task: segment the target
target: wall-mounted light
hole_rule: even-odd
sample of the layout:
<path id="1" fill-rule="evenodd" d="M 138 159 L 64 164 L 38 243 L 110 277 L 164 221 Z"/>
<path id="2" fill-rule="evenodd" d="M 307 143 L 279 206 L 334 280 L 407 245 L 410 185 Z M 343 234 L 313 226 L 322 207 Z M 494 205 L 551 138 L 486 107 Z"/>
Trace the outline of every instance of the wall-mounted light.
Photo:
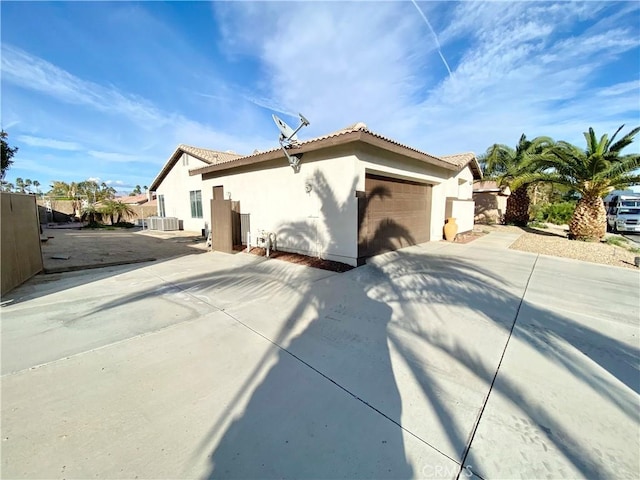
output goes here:
<path id="1" fill-rule="evenodd" d="M 313 188 L 311 184 L 310 183 L 306 183 L 305 185 L 305 189 L 306 193 L 310 193 L 311 192 Z"/>

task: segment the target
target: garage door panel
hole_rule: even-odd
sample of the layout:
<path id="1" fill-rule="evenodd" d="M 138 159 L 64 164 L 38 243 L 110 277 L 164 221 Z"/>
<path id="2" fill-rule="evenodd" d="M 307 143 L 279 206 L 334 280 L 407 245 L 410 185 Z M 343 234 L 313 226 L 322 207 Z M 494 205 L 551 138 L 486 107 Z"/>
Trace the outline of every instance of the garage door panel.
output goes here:
<path id="1" fill-rule="evenodd" d="M 365 257 L 386 251 L 393 250 L 429 240 L 431 187 L 427 185 L 379 176 L 367 175 L 365 179 L 366 202 L 366 210 L 362 212 L 363 218 L 359 235 L 359 257 Z M 382 196 L 373 193 L 383 192 Z"/>

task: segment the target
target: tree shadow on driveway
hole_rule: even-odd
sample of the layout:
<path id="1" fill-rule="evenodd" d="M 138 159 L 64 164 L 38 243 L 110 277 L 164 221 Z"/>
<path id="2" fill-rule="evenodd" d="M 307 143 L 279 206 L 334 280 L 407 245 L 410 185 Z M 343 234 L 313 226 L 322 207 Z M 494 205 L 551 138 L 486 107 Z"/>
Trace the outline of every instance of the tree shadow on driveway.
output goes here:
<path id="1" fill-rule="evenodd" d="M 617 472 L 614 460 L 597 458 L 594 438 L 582 436 L 578 425 L 568 425 L 564 417 L 573 413 L 545 403 L 544 395 L 531 396 L 514 377 L 499 375 L 495 373 L 510 336 L 572 376 L 582 389 L 598 396 L 632 425 L 638 425 L 637 385 L 639 349 L 563 315 L 523 300 L 528 279 L 535 266 L 535 257 L 506 252 L 524 265 L 504 279 L 492 265 L 505 258 L 467 258 L 430 253 L 428 248 L 414 247 L 377 258 L 368 265 L 343 274 L 307 275 L 311 270 L 259 259 L 244 265 L 183 276 L 158 275 L 158 284 L 115 299 L 107 298 L 75 321 L 82 322 L 101 312 L 113 312 L 142 300 L 183 302 L 223 311 L 246 330 L 246 335 L 256 335 L 273 346 L 266 355 L 251 359 L 250 373 L 223 410 L 211 411 L 211 426 L 185 464 L 185 468 L 207 456 L 209 478 L 406 478 L 424 475 L 425 458 L 459 467 L 443 475 L 454 478 L 466 464 L 481 475 L 489 473 L 492 462 L 513 455 L 507 451 L 495 451 L 490 460 L 473 449 L 473 436 L 491 389 L 534 428 L 540 429 L 553 452 L 539 458 L 557 465 L 567 465 L 580 476 L 590 478 L 613 477 L 630 473 L 623 464 Z M 329 190 L 325 192 L 323 202 L 338 202 Z M 339 204 L 327 209 L 341 212 Z M 579 361 L 567 351 L 582 355 Z"/>
<path id="2" fill-rule="evenodd" d="M 231 317 L 275 346 L 275 358 L 261 357 L 224 412 L 212 412 L 213 425 L 192 458 L 211 452 L 211 478 L 252 477 L 311 478 L 410 477 L 422 474 L 405 440 L 411 437 L 445 462 L 455 462 L 461 470 L 464 463 L 480 474 L 488 471 L 488 458 L 479 458 L 471 443 L 491 388 L 532 425 L 541 430 L 553 451 L 546 460 L 557 466 L 568 465 L 581 476 L 598 478 L 615 475 L 616 467 L 610 460 L 599 460 L 590 440 L 578 434 L 578 426 L 569 427 L 551 406 L 522 390 L 516 379 L 504 376 L 495 381 L 496 371 L 511 335 L 573 377 L 585 389 L 597 395 L 634 424 L 638 423 L 637 401 L 638 349 L 567 317 L 523 301 L 528 279 L 535 267 L 535 257 L 514 255 L 522 265 L 505 279 L 488 265 L 504 260 L 432 254 L 428 249 L 415 247 L 376 258 L 370 265 L 324 279 L 304 282 L 274 267 L 272 262 L 180 279 L 173 287 L 225 309 Z M 250 398 L 239 418 L 230 419 L 235 403 L 248 394 Z M 257 306 L 249 315 L 245 305 L 233 306 L 239 292 Z M 331 191 L 318 189 L 324 203 L 338 202 Z M 284 308 L 272 299 L 291 295 Z M 340 205 L 328 205 L 326 211 L 344 211 Z M 582 354 L 581 361 L 567 354 L 567 349 Z M 534 321 L 515 323 L 521 313 Z M 379 421 L 387 421 L 393 432 L 381 429 Z M 313 231 L 296 224 L 291 230 Z M 351 408 L 349 402 L 357 402 L 360 408 Z M 593 374 L 600 368 L 605 374 Z"/>

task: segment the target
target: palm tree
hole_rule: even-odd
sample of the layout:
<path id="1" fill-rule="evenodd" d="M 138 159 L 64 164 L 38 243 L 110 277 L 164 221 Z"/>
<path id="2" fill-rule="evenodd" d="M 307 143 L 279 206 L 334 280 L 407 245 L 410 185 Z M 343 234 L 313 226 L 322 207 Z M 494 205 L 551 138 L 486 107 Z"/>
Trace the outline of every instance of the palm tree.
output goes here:
<path id="1" fill-rule="evenodd" d="M 131 207 L 130 205 L 125 204 L 120 201 L 110 200 L 112 199 L 103 201 L 103 205 L 99 212 L 104 216 L 110 217 L 109 218 L 111 225 L 117 224 L 125 217 L 134 215 L 135 211 Z"/>
<path id="2" fill-rule="evenodd" d="M 121 219 L 133 216 L 135 213 L 131 206 L 120 201 L 115 202 L 116 223 L 120 223 Z"/>
<path id="3" fill-rule="evenodd" d="M 100 183 L 100 187 L 97 191 L 97 197 L 98 201 L 103 200 L 111 199 L 115 196 L 116 192 L 115 188 L 109 186 L 104 182 Z"/>
<path id="4" fill-rule="evenodd" d="M 39 181 L 38 180 L 34 180 L 33 183 L 33 185 L 36 189 L 36 193 L 38 194 L 40 193 L 39 186 L 41 185 Z"/>
<path id="5" fill-rule="evenodd" d="M 31 193 L 31 187 L 33 183 L 32 180 L 27 178 L 27 179 L 24 180 L 24 184 L 25 188 L 28 193 Z"/>
<path id="6" fill-rule="evenodd" d="M 108 217 L 112 226 L 115 222 L 114 217 L 116 214 L 116 202 L 110 199 L 108 199 L 103 201 L 99 211 L 103 218 Z"/>
<path id="7" fill-rule="evenodd" d="M 580 197 L 569 225 L 569 237 L 573 239 L 588 240 L 598 240 L 606 235 L 606 213 L 602 197 L 612 190 L 625 188 L 631 185 L 640 184 L 640 174 L 633 171 L 640 167 L 640 154 L 622 155 L 622 150 L 632 143 L 636 134 L 640 131 L 640 127 L 636 127 L 615 143 L 615 138 L 625 125 L 621 125 L 610 139 L 606 133 L 598 140 L 592 127 L 584 134 L 587 146 L 584 150 L 567 142 L 561 141 L 547 149 L 543 154 L 530 159 L 524 167 L 530 171 L 515 181 L 515 186 L 544 181 L 566 186 L 578 192 Z"/>
<path id="8" fill-rule="evenodd" d="M 17 189 L 19 193 L 25 193 L 25 184 L 24 180 L 20 177 L 17 177 L 15 183 L 16 181 L 16 189 Z"/>
<path id="9" fill-rule="evenodd" d="M 510 187 L 512 191 L 508 199 L 503 223 L 525 226 L 529 223 L 529 206 L 530 202 L 526 183 L 516 188 L 512 188 L 513 180 L 524 173 L 523 166 L 530 157 L 553 145 L 553 140 L 548 137 L 538 137 L 530 141 L 522 134 L 515 149 L 503 144 L 494 144 L 480 157 L 480 161 L 483 165 L 484 175 L 488 180 L 495 180 L 500 187 Z"/>
<path id="10" fill-rule="evenodd" d="M 98 225 L 98 220 L 101 216 L 101 212 L 96 208 L 95 204 L 89 204 L 82 209 L 81 221 L 88 221 L 89 226 L 94 227 Z"/>

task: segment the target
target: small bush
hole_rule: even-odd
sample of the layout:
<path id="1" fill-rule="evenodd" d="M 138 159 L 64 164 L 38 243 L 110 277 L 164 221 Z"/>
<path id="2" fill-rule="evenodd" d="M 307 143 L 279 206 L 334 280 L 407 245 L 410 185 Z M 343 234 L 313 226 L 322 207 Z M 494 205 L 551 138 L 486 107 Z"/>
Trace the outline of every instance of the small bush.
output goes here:
<path id="1" fill-rule="evenodd" d="M 534 221 L 529 222 L 528 227 L 535 228 L 547 229 L 549 227 L 544 223 L 540 222 L 536 220 L 532 220 Z"/>
<path id="2" fill-rule="evenodd" d="M 534 221 L 541 222 L 546 222 L 561 225 L 569 223 L 573 214 L 575 207 L 575 202 L 565 201 L 567 202 L 561 202 L 537 205 L 532 208 L 532 214 Z"/>
<path id="3" fill-rule="evenodd" d="M 627 241 L 627 240 L 622 237 L 612 236 L 610 236 L 605 239 L 606 244 L 613 245 L 621 247 L 626 247 L 628 242 Z"/>
<path id="4" fill-rule="evenodd" d="M 118 222 L 113 225 L 114 227 L 127 228 L 134 228 L 135 226 L 136 225 L 130 222 L 122 221 L 120 222 Z"/>

